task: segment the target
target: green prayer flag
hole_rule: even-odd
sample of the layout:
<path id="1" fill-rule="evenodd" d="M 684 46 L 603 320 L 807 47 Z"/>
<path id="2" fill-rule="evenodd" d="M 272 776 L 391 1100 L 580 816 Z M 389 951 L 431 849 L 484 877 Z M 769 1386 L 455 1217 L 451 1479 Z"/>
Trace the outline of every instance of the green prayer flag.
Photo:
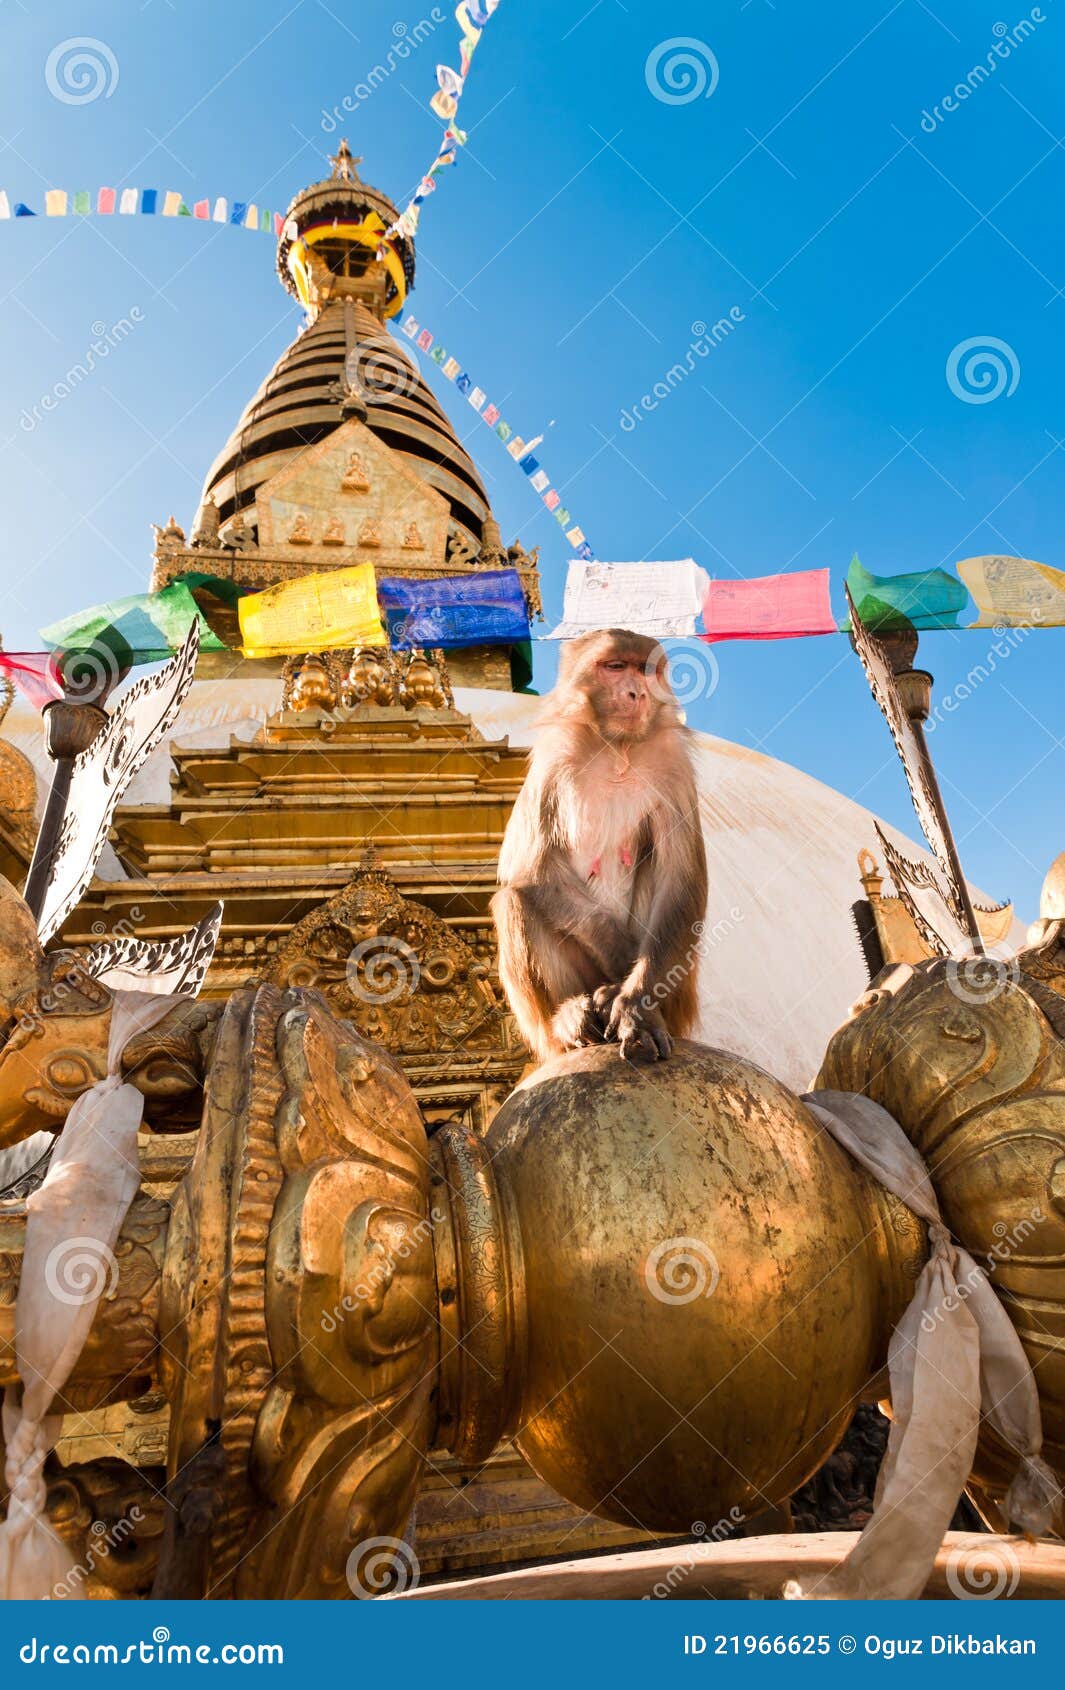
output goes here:
<path id="1" fill-rule="evenodd" d="M 258 589 L 240 585 L 231 579 L 197 571 L 187 571 L 175 579 L 189 589 L 199 610 L 212 632 L 225 648 L 237 651 L 242 647 L 238 608 L 240 600 Z"/>
<path id="2" fill-rule="evenodd" d="M 109 651 L 121 668 L 166 659 L 183 643 L 193 620 L 199 620 L 202 650 L 222 650 L 226 648 L 202 615 L 188 586 L 176 581 L 162 591 L 117 599 L 71 615 L 41 630 L 41 638 L 49 647 L 70 651 L 94 648 Z"/>
<path id="3" fill-rule="evenodd" d="M 848 569 L 847 586 L 859 615 L 865 625 L 875 632 L 897 631 L 909 628 L 920 630 L 957 628 L 959 614 L 968 604 L 968 590 L 956 576 L 938 568 L 883 577 L 875 576 L 863 566 L 855 554 Z M 843 631 L 849 631 L 849 616 L 840 625 Z"/>
<path id="4" fill-rule="evenodd" d="M 75 214 L 88 215 L 91 209 L 91 202 L 89 190 L 75 192 L 73 200 L 73 210 Z"/>

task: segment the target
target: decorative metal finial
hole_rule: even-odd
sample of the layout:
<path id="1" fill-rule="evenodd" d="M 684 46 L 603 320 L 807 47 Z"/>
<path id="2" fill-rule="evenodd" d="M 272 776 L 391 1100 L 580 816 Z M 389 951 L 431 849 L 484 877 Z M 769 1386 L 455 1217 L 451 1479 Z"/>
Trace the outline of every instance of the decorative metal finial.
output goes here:
<path id="1" fill-rule="evenodd" d="M 347 139 L 342 138 L 336 155 L 330 155 L 330 162 L 333 167 L 332 174 L 333 178 L 346 181 L 358 181 L 357 172 L 355 167 L 363 161 L 362 157 L 353 157 Z"/>

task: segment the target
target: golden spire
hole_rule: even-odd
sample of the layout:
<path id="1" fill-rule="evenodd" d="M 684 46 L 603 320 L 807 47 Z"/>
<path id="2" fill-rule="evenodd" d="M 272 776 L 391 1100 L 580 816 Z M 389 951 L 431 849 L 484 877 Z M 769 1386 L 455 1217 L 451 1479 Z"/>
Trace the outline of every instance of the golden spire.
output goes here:
<path id="1" fill-rule="evenodd" d="M 330 155 L 330 162 L 333 167 L 332 176 L 335 179 L 354 182 L 359 180 L 355 167 L 363 161 L 361 156 L 353 157 L 347 139 L 342 138 L 336 155 Z"/>

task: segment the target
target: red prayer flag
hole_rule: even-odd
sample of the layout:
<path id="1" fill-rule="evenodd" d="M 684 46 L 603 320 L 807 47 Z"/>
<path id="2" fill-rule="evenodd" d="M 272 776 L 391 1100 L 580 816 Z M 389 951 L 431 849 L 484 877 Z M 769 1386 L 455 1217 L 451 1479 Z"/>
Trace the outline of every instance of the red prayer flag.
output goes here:
<path id="1" fill-rule="evenodd" d="M 710 580 L 703 610 L 705 633 L 700 637 L 708 642 L 736 639 L 772 639 L 826 634 L 837 632 L 837 623 L 832 614 L 829 593 L 829 572 L 828 568 L 769 576 L 751 580 Z"/>
<path id="2" fill-rule="evenodd" d="M 209 219 L 210 211 L 209 199 L 202 199 L 194 203 L 193 212 L 193 216 L 198 219 L 204 220 Z"/>
<path id="3" fill-rule="evenodd" d="M 116 189 L 109 187 L 102 187 L 98 189 L 97 202 L 97 213 L 104 215 L 114 213 L 116 197 Z"/>
<path id="4" fill-rule="evenodd" d="M 40 653 L 11 653 L 0 651 L 0 674 L 6 675 L 34 707 L 40 711 L 49 703 L 64 697 L 55 654 L 50 652 Z"/>

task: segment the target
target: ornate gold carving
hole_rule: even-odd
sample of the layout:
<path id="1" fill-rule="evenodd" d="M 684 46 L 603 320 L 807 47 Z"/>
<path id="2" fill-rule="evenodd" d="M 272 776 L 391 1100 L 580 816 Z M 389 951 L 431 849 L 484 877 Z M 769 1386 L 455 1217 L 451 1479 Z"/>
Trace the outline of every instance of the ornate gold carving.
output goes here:
<path id="1" fill-rule="evenodd" d="M 454 701 L 444 654 L 441 650 L 433 650 L 430 654 L 416 647 L 404 656 L 400 684 L 400 699 L 406 708 L 444 709 L 453 707 Z"/>
<path id="2" fill-rule="evenodd" d="M 368 647 L 355 650 L 341 688 L 341 703 L 346 708 L 354 708 L 361 704 L 369 704 L 382 707 L 395 703 L 399 680 L 398 671 L 394 657 L 385 647 Z"/>
<path id="3" fill-rule="evenodd" d="M 380 547 L 382 543 L 379 520 L 372 518 L 367 518 L 360 526 L 358 537 L 358 543 L 359 547 L 373 548 Z"/>
<path id="4" fill-rule="evenodd" d="M 296 711 L 315 709 L 329 711 L 335 709 L 340 699 L 339 662 L 333 654 L 308 653 L 298 657 L 287 657 L 282 672 L 282 709 Z"/>
<path id="5" fill-rule="evenodd" d="M 404 899 L 389 876 L 378 869 L 363 869 L 342 893 L 297 924 L 268 970 L 267 978 L 279 986 L 314 987 L 337 1014 L 351 1021 L 361 1033 L 409 1056 L 420 1052 L 485 1051 L 501 1045 L 504 1005 L 487 967 L 479 961 L 464 939 L 425 906 Z"/>
<path id="6" fill-rule="evenodd" d="M 424 541 L 417 523 L 412 522 L 406 525 L 404 532 L 403 545 L 404 549 L 424 550 Z"/>
<path id="7" fill-rule="evenodd" d="M 288 544 L 300 545 L 311 544 L 313 539 L 308 523 L 307 517 L 301 513 L 296 516 L 288 536 Z"/>
<path id="8" fill-rule="evenodd" d="M 338 516 L 334 516 L 326 524 L 322 537 L 322 544 L 328 546 L 342 546 L 346 544 L 346 538 L 343 520 Z"/>

